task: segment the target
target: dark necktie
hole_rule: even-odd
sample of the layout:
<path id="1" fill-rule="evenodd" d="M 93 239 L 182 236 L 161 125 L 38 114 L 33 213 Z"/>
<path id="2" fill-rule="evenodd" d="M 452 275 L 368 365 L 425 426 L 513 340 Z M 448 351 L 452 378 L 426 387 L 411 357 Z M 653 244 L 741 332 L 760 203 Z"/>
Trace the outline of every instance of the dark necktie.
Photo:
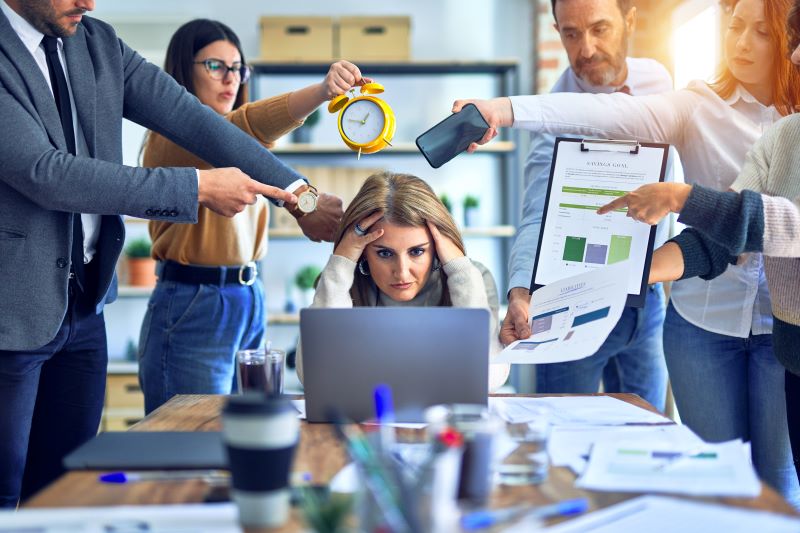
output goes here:
<path id="1" fill-rule="evenodd" d="M 46 60 L 52 88 L 60 117 L 62 127 L 68 150 L 71 154 L 76 155 L 76 144 L 69 90 L 64 72 L 58 54 L 58 42 L 56 37 L 45 35 L 42 42 L 46 55 Z M 83 231 L 80 213 L 73 213 L 73 243 L 71 253 L 72 271 L 81 290 L 85 285 L 83 242 Z"/>

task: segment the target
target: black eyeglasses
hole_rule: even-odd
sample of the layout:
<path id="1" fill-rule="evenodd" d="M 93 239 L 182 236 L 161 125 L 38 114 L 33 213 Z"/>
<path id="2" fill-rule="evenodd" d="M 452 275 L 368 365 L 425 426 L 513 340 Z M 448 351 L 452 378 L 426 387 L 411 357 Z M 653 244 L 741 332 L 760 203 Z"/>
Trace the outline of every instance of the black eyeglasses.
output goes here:
<path id="1" fill-rule="evenodd" d="M 246 84 L 250 77 L 251 69 L 248 65 L 236 62 L 229 66 L 222 60 L 213 58 L 209 58 L 202 61 L 195 61 L 194 64 L 202 64 L 212 79 L 224 80 L 229 71 L 233 76 L 238 78 L 240 84 Z"/>

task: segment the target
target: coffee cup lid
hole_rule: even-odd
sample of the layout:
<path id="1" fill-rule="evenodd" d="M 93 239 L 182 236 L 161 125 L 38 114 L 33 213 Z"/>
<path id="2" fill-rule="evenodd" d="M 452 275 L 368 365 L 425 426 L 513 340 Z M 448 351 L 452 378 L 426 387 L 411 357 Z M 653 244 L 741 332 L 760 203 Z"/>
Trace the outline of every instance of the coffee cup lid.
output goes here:
<path id="1" fill-rule="evenodd" d="M 272 415 L 281 413 L 287 411 L 295 411 L 288 399 L 282 398 L 270 398 L 263 394 L 251 392 L 247 392 L 241 395 L 234 395 L 230 397 L 223 409 L 223 414 L 242 415 Z"/>

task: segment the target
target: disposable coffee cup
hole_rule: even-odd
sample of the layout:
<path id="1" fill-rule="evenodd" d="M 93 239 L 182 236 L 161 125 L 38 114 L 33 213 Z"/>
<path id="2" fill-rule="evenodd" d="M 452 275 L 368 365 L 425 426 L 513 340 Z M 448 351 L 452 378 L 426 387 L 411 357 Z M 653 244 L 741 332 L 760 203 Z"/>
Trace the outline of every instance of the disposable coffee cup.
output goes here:
<path id="1" fill-rule="evenodd" d="M 232 488 L 232 497 L 238 508 L 240 524 L 247 527 L 279 527 L 288 521 L 290 506 L 290 492 L 289 481 L 292 462 L 299 436 L 299 422 L 296 411 L 287 399 L 269 398 L 257 393 L 246 393 L 239 396 L 231 396 L 222 413 L 223 435 L 231 474 Z"/>

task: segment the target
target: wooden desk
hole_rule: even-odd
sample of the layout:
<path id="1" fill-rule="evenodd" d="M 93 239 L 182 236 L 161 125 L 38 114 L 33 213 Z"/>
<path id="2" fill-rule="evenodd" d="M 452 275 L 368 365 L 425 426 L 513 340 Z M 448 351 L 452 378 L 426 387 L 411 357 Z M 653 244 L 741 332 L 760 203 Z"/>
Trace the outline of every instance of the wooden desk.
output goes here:
<path id="1" fill-rule="evenodd" d="M 200 481 L 164 482 L 140 482 L 122 485 L 102 484 L 98 482 L 98 472 L 69 472 L 27 502 L 25 507 L 55 507 L 156 504 L 202 502 L 209 487 Z M 176 397 L 130 429 L 134 431 L 217 431 L 221 429 L 220 410 L 225 400 L 224 396 L 187 395 Z M 552 468 L 548 480 L 539 486 L 510 487 L 500 486 L 493 493 L 491 502 L 492 506 L 503 507 L 519 503 L 542 504 L 565 498 L 588 497 L 594 510 L 637 496 L 633 494 L 583 491 L 574 487 L 575 476 L 567 468 Z M 348 461 L 344 451 L 329 425 L 302 423 L 301 438 L 294 464 L 294 471 L 312 473 L 314 483 L 327 483 Z M 797 514 L 787 502 L 771 488 L 762 484 L 762 493 L 755 499 L 718 498 L 706 499 L 736 506 L 767 510 L 793 515 Z M 637 396 L 628 394 L 609 395 L 655 413 L 654 408 Z M 301 528 L 299 513 L 294 509 L 290 523 L 278 531 L 295 531 Z"/>

